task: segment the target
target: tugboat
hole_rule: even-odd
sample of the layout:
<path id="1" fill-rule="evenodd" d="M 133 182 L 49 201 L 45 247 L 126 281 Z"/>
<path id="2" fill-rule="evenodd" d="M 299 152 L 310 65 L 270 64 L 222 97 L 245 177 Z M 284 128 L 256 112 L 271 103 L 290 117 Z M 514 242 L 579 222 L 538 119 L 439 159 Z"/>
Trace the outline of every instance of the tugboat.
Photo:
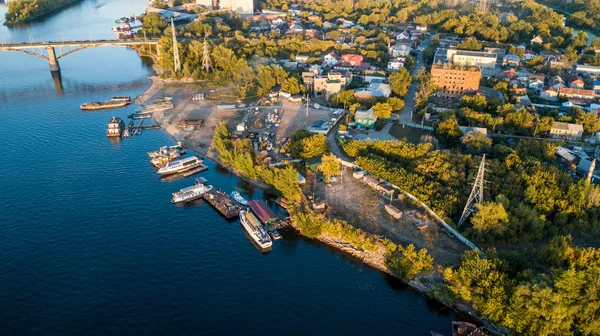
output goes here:
<path id="1" fill-rule="evenodd" d="M 182 189 L 178 192 L 173 193 L 171 203 L 178 203 L 189 202 L 201 198 L 205 193 L 209 192 L 214 189 L 212 185 L 200 184 L 195 184 L 195 185 L 188 187 Z"/>
<path id="2" fill-rule="evenodd" d="M 242 197 L 240 193 L 236 191 L 233 191 L 230 195 L 234 200 L 242 205 L 247 205 L 248 203 L 248 201 Z"/>
<path id="3" fill-rule="evenodd" d="M 94 110 L 105 109 L 118 108 L 126 106 L 132 103 L 130 97 L 126 96 L 116 96 L 111 99 L 107 101 L 101 102 L 91 102 L 80 105 L 80 110 Z"/>
<path id="4" fill-rule="evenodd" d="M 263 249 L 266 249 L 272 246 L 272 242 L 271 239 L 259 222 L 257 218 L 250 212 L 247 210 L 242 210 L 239 214 L 241 221 L 242 226 L 244 229 L 258 246 Z"/>
<path id="5" fill-rule="evenodd" d="M 107 137 L 122 137 L 124 128 L 124 124 L 123 120 L 117 117 L 112 117 L 108 124 L 107 131 L 106 133 Z"/>

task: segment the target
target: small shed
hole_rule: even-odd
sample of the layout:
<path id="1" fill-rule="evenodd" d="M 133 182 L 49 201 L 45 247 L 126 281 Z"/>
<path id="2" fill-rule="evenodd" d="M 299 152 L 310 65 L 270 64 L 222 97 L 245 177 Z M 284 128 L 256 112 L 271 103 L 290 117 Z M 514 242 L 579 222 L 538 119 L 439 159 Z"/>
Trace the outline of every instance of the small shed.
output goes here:
<path id="1" fill-rule="evenodd" d="M 363 180 L 366 184 L 373 188 L 377 188 L 380 184 L 378 180 L 375 178 L 369 175 L 365 175 Z"/>
<path id="2" fill-rule="evenodd" d="M 363 179 L 365 177 L 366 173 L 366 171 L 362 170 L 358 170 L 360 171 L 354 171 L 353 173 L 353 177 L 356 179 Z"/>
<path id="3" fill-rule="evenodd" d="M 194 128 L 194 129 L 203 127 L 204 125 L 204 120 L 202 119 L 187 119 L 179 122 L 176 127 L 185 129 L 190 128 Z"/>
<path id="4" fill-rule="evenodd" d="M 386 204 L 384 207 L 387 213 L 391 215 L 393 217 L 397 219 L 399 219 L 402 217 L 403 213 L 403 212 L 394 206 L 390 204 Z"/>

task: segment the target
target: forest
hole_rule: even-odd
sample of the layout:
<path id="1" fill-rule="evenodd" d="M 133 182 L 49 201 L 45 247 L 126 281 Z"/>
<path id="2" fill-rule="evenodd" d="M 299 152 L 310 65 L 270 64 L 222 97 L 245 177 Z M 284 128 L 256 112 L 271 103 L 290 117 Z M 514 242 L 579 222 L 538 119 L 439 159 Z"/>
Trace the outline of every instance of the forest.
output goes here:
<path id="1" fill-rule="evenodd" d="M 22 0 L 18 1 L 12 1 L 8 3 L 8 12 L 5 14 L 6 24 L 14 24 L 26 22 L 34 18 L 45 14 L 67 4 L 81 0 Z"/>
<path id="2" fill-rule="evenodd" d="M 575 0 L 571 1 L 557 0 L 546 0 L 542 2 L 547 4 L 552 7 L 572 14 L 567 19 L 567 24 L 580 28 L 589 29 L 596 32 L 600 32 L 600 0 Z"/>

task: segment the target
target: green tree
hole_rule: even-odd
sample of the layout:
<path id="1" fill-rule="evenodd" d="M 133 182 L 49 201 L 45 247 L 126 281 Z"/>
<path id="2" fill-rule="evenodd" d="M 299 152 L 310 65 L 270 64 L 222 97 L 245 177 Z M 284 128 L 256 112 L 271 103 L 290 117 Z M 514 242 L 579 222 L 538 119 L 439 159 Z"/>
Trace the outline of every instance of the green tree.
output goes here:
<path id="1" fill-rule="evenodd" d="M 389 119 L 391 115 L 392 111 L 392 107 L 387 103 L 377 103 L 372 107 L 374 115 L 378 117 L 379 118 L 385 119 Z"/>
<path id="2" fill-rule="evenodd" d="M 160 15 L 151 12 L 144 16 L 142 20 L 142 28 L 148 37 L 153 37 L 162 35 L 164 30 L 167 28 L 167 23 Z"/>
<path id="3" fill-rule="evenodd" d="M 402 99 L 395 97 L 392 97 L 388 98 L 387 102 L 391 107 L 393 111 L 400 111 L 405 105 L 404 101 Z"/>
<path id="4" fill-rule="evenodd" d="M 494 231 L 498 232 L 503 231 L 504 227 L 509 221 L 509 216 L 502 203 L 494 202 L 488 202 L 481 204 L 477 204 L 477 213 L 472 217 L 471 222 L 475 230 L 482 231 Z"/>
<path id="5" fill-rule="evenodd" d="M 427 249 L 424 248 L 417 251 L 413 244 L 410 244 L 404 248 L 401 244 L 397 246 L 397 252 L 395 253 L 388 254 L 386 261 L 387 266 L 395 273 L 406 279 L 411 280 L 420 274 L 430 272 L 433 268 L 433 258 L 428 253 Z"/>
<path id="6" fill-rule="evenodd" d="M 406 68 L 402 68 L 398 71 L 391 73 L 388 79 L 393 93 L 398 96 L 405 96 L 412 81 L 412 77 Z"/>
<path id="7" fill-rule="evenodd" d="M 444 144 L 448 147 L 454 147 L 459 143 L 461 138 L 463 134 L 459 127 L 458 121 L 456 118 L 452 117 L 437 124 L 435 131 L 436 137 Z"/>
<path id="8" fill-rule="evenodd" d="M 483 134 L 478 132 L 469 132 L 461 139 L 462 143 L 467 149 L 469 151 L 473 153 L 480 153 L 487 152 L 491 148 L 493 141 L 489 138 Z"/>
<path id="9" fill-rule="evenodd" d="M 341 163 L 334 154 L 330 154 L 322 157 L 322 163 L 318 166 L 318 170 L 322 172 L 325 176 L 326 182 L 329 182 L 332 176 L 341 174 Z"/>
<path id="10" fill-rule="evenodd" d="M 467 50 L 478 51 L 482 49 L 483 48 L 482 44 L 478 42 L 476 38 L 469 38 L 465 39 L 460 43 L 457 46 L 458 49 Z"/>
<path id="11" fill-rule="evenodd" d="M 298 79 L 294 77 L 291 77 L 284 80 L 281 87 L 282 91 L 287 92 L 291 94 L 297 94 L 301 91 Z"/>

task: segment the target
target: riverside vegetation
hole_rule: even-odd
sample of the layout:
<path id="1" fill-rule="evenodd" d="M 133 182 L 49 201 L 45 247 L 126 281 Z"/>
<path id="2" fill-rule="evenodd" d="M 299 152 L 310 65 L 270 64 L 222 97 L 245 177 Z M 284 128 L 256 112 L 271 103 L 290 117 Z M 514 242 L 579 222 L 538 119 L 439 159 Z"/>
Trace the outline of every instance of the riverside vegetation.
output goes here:
<path id="1" fill-rule="evenodd" d="M 478 244 L 489 247 L 484 258 L 474 251 L 464 253 L 461 265 L 456 269 L 448 268 L 443 271 L 444 282 L 430 287 L 430 294 L 443 302 L 458 300 L 470 303 L 483 317 L 503 325 L 520 334 L 531 335 L 598 335 L 600 316 L 600 249 L 575 247 L 570 234 L 589 239 L 600 236 L 600 188 L 584 180 L 575 181 L 555 165 L 554 144 L 539 140 L 521 140 L 512 148 L 503 143 L 491 146 L 490 139 L 485 138 L 487 143 L 482 146 L 488 154 L 486 178 L 488 182 L 485 196 L 488 201 L 478 206 L 479 210 L 471 219 L 471 227 L 465 233 Z M 474 148 L 468 143 L 455 142 L 453 151 L 434 150 L 433 144 L 425 143 L 416 145 L 403 141 L 380 141 L 370 142 L 350 141 L 343 144 L 345 152 L 355 159 L 355 163 L 371 173 L 401 187 L 427 204 L 448 221 L 456 220 L 470 192 L 470 185 L 464 181 L 472 181 L 480 160 L 468 151 Z M 498 253 L 493 246 L 503 246 Z"/>
<path id="2" fill-rule="evenodd" d="M 433 260 L 426 249 L 416 250 L 413 244 L 406 246 L 398 245 L 386 239 L 378 239 L 375 235 L 367 233 L 342 220 L 336 219 L 330 219 L 311 211 L 308 206 L 298 182 L 298 171 L 291 165 L 286 165 L 282 168 L 270 168 L 262 162 L 261 158 L 257 157 L 249 139 L 240 139 L 232 140 L 231 135 L 225 123 L 220 123 L 216 128 L 213 140 L 213 146 L 217 153 L 222 164 L 246 178 L 260 181 L 276 189 L 287 201 L 292 222 L 297 229 L 306 237 L 324 240 L 330 239 L 352 245 L 354 249 L 382 256 L 381 263 L 391 273 L 406 280 L 411 280 L 421 274 L 433 271 Z M 327 149 L 326 143 L 322 139 L 323 135 L 300 131 L 294 137 L 290 147 L 299 153 L 300 157 L 312 157 L 324 154 Z"/>
<path id="3" fill-rule="evenodd" d="M 23 23 L 50 12 L 67 4 L 75 2 L 80 0 L 22 0 L 18 1 L 12 1 L 8 3 L 8 12 L 5 14 L 6 24 L 12 24 Z"/>
<path id="4" fill-rule="evenodd" d="M 416 250 L 413 245 L 403 246 L 365 232 L 344 221 L 316 214 L 309 209 L 297 181 L 297 171 L 291 164 L 281 168 L 269 168 L 256 158 L 249 141 L 245 139 L 233 140 L 225 124 L 219 124 L 212 144 L 225 165 L 247 178 L 260 180 L 272 186 L 291 202 L 290 214 L 294 225 L 303 235 L 329 242 L 343 242 L 368 255 L 379 256 L 385 270 L 418 286 L 425 286 L 429 295 L 448 305 L 469 304 L 480 313 L 482 317 L 501 324 L 520 334 L 531 335 L 598 335 L 600 319 L 600 251 L 594 248 L 574 247 L 570 235 L 555 236 L 550 242 L 528 252 L 528 261 L 519 253 L 509 251 L 499 253 L 492 249 L 487 250 L 487 258 L 482 258 L 475 250 L 465 253 L 461 264 L 456 268 L 435 266 L 435 262 L 426 249 Z M 469 175 L 458 171 L 476 169 L 476 161 L 470 156 L 436 151 L 428 144 L 414 145 L 403 142 L 390 141 L 369 143 L 349 142 L 343 147 L 361 164 L 375 175 L 390 173 L 389 180 L 404 174 L 400 181 L 407 190 L 434 204 L 433 208 L 451 206 L 445 215 L 451 214 L 459 199 L 464 204 L 463 186 Z M 545 236 L 569 230 L 567 225 L 557 229 L 555 219 L 546 212 L 538 212 L 536 206 L 543 199 L 523 197 L 513 210 L 508 204 L 499 203 L 509 215 L 506 219 L 502 214 L 478 219 L 485 224 L 483 228 L 473 229 L 471 234 L 478 240 L 486 236 L 477 234 L 477 229 L 503 241 L 540 241 L 540 230 Z M 570 209 L 581 209 L 573 216 L 582 216 L 599 202 L 598 188 L 579 181 L 564 190 L 579 201 L 587 194 L 589 201 L 576 203 L 565 198 L 561 203 L 571 203 Z M 530 174 L 547 169 L 535 162 L 538 149 L 522 152 L 534 144 L 525 143 L 512 153 L 506 148 L 498 148 L 514 170 L 516 162 L 530 167 Z M 539 185 L 534 182 L 535 178 L 528 182 L 524 179 L 520 182 L 530 186 L 515 184 L 512 192 L 535 194 Z M 504 191 L 520 171 L 506 180 L 490 179 L 492 184 L 501 185 Z M 581 228 L 592 229 L 580 221 L 571 222 L 570 231 Z M 463 162 L 458 168 L 452 168 L 448 161 Z M 491 163 L 492 168 L 503 165 L 500 161 Z M 498 193 L 498 185 L 492 191 Z M 316 138 L 306 143 L 317 142 Z M 519 155 L 528 161 L 523 162 Z"/>

